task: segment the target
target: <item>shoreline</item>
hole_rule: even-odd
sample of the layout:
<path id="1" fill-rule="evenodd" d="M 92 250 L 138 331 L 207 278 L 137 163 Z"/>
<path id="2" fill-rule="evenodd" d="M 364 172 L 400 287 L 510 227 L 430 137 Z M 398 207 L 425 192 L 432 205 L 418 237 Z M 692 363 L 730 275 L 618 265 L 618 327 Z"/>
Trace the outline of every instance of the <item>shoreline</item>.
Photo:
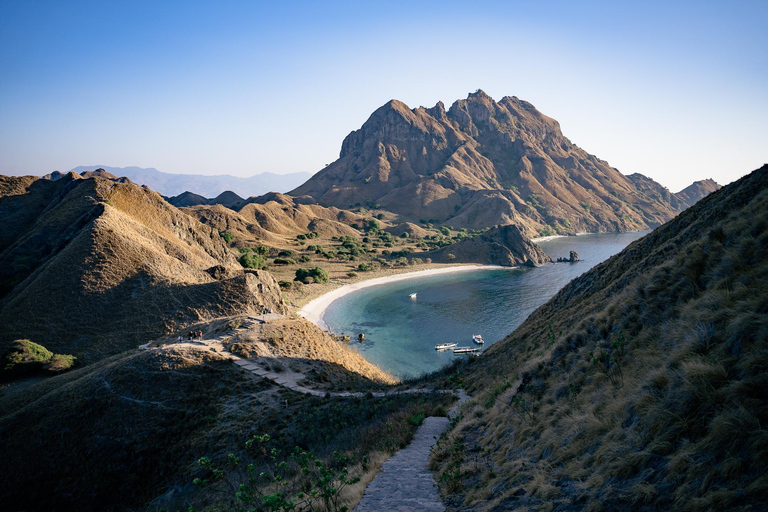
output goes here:
<path id="1" fill-rule="evenodd" d="M 495 265 L 461 265 L 442 268 L 421 270 L 379 277 L 345 285 L 328 292 L 314 299 L 302 307 L 297 314 L 326 331 L 331 331 L 323 319 L 325 311 L 336 300 L 356 291 L 367 288 L 420 277 L 425 277 L 467 271 L 502 269 L 511 269 L 517 267 L 507 267 Z"/>

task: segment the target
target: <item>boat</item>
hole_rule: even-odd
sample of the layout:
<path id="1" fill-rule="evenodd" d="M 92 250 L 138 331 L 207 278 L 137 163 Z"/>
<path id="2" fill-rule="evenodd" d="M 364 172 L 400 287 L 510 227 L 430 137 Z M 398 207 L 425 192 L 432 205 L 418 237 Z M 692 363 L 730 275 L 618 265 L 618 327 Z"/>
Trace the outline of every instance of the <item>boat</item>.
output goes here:
<path id="1" fill-rule="evenodd" d="M 477 335 L 473 335 L 473 341 L 477 344 L 484 344 L 484 341 L 481 335 L 479 334 L 475 334 Z"/>
<path id="2" fill-rule="evenodd" d="M 480 349 L 478 348 L 466 347 L 457 347 L 453 349 L 453 353 L 456 354 L 472 354 L 480 351 Z"/>
<path id="3" fill-rule="evenodd" d="M 416 299 L 417 297 L 417 293 L 415 292 L 410 294 L 409 293 L 409 297 L 412 299 Z"/>
<path id="4" fill-rule="evenodd" d="M 451 349 L 457 346 L 457 343 L 442 343 L 444 344 L 439 344 L 435 346 L 436 351 L 437 350 L 444 350 Z"/>

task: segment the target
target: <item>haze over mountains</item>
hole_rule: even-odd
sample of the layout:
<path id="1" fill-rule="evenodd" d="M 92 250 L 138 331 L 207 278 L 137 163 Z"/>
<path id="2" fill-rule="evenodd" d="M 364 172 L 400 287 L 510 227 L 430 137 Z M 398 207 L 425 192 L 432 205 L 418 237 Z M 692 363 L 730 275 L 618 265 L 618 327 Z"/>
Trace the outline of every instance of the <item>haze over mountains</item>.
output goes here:
<path id="1" fill-rule="evenodd" d="M 659 225 L 689 205 L 653 181 L 652 187 L 638 187 L 634 180 L 570 142 L 562 133 L 557 121 L 544 115 L 528 102 L 508 96 L 497 102 L 479 89 L 465 100 L 458 100 L 446 111 L 442 102 L 431 108 L 411 108 L 394 99 L 374 112 L 362 127 L 346 136 L 338 159 L 290 193 L 294 195 L 309 195 L 324 205 L 348 208 L 360 205 L 385 209 L 399 214 L 402 220 L 414 222 L 425 220 L 469 228 L 479 228 L 500 224 L 517 224 L 529 236 L 552 232 L 565 233 L 639 230 Z"/>
<path id="2" fill-rule="evenodd" d="M 188 191 L 205 197 L 212 198 L 226 191 L 231 191 L 245 198 L 264 194 L 268 192 L 285 192 L 306 181 L 312 173 L 304 172 L 281 174 L 265 172 L 246 178 L 227 175 L 218 175 L 212 176 L 188 174 L 174 174 L 162 172 L 154 168 L 126 167 L 113 167 L 101 165 L 96 166 L 79 166 L 68 171 L 79 174 L 90 171 L 102 169 L 118 177 L 127 177 L 132 181 L 140 185 L 145 185 L 165 196 L 175 196 Z M 66 174 L 55 171 L 45 177 L 56 179 Z"/>

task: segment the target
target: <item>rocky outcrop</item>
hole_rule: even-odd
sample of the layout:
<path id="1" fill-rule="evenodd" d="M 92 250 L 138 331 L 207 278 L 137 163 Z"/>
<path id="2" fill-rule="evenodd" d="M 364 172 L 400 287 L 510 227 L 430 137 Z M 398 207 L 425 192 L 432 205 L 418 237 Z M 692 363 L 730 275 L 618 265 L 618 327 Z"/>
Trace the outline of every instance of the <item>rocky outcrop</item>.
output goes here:
<path id="1" fill-rule="evenodd" d="M 723 187 L 710 178 L 705 180 L 697 181 L 679 192 L 675 193 L 674 196 L 688 207 L 692 206 L 701 199 Z"/>
<path id="2" fill-rule="evenodd" d="M 513 225 L 495 227 L 480 235 L 431 252 L 426 254 L 435 262 L 449 263 L 453 261 L 509 266 L 536 266 L 551 262 L 550 257 L 537 245 L 524 236 L 518 227 Z"/>
<path id="3" fill-rule="evenodd" d="M 290 194 L 312 196 L 322 205 L 344 208 L 375 205 L 398 214 L 401 221 L 417 222 L 421 220 L 475 229 L 501 224 L 517 224 L 527 236 L 536 236 L 542 231 L 564 233 L 638 230 L 659 225 L 674 216 L 682 207 L 667 190 L 667 198 L 658 199 L 652 187 L 640 187 L 606 162 L 572 144 L 562 133 L 558 122 L 542 114 L 529 103 L 514 97 L 505 97 L 498 103 L 481 90 L 457 101 L 446 111 L 442 103 L 428 109 L 421 107 L 413 109 L 394 99 L 375 111 L 361 128 L 349 134 L 343 142 L 339 158 Z"/>

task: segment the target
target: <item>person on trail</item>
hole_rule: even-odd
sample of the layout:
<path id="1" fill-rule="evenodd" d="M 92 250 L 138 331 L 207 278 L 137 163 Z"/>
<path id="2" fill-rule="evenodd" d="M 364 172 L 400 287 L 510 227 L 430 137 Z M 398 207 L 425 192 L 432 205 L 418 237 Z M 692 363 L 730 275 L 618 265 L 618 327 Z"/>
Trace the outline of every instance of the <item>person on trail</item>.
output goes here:
<path id="1" fill-rule="evenodd" d="M 203 334 L 202 330 L 198 330 L 198 334 L 199 340 L 203 341 L 202 340 L 203 338 Z"/>
<path id="2" fill-rule="evenodd" d="M 177 341 L 180 343 L 182 340 L 182 335 L 179 335 Z"/>
<path id="3" fill-rule="evenodd" d="M 194 335 L 192 331 L 191 330 L 188 334 L 188 339 L 191 341 L 193 339 Z"/>

